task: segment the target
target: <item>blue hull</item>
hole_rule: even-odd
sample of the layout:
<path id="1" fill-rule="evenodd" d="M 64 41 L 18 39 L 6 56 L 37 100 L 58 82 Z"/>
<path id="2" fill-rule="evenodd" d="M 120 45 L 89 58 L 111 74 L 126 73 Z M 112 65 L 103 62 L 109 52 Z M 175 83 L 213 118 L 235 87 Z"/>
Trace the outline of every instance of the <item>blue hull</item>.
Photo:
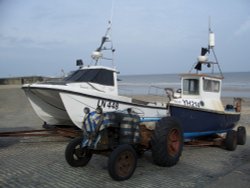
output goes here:
<path id="1" fill-rule="evenodd" d="M 185 138 L 191 138 L 209 135 L 226 132 L 229 130 L 233 129 L 236 125 L 236 124 L 240 119 L 240 113 L 232 112 L 223 112 L 207 110 L 196 109 L 178 105 L 170 105 L 170 114 L 171 116 L 176 118 L 180 123 L 183 129 Z"/>

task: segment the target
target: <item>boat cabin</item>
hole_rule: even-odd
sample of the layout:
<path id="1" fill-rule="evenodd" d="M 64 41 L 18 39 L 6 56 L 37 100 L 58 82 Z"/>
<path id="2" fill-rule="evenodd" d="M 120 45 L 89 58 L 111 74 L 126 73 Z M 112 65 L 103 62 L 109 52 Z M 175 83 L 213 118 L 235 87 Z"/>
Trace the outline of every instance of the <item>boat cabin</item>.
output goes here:
<path id="1" fill-rule="evenodd" d="M 210 109 L 223 110 L 224 108 L 221 101 L 221 89 L 222 77 L 217 77 L 204 74 L 182 74 L 181 77 L 181 98 L 177 99 L 174 100 L 174 103 L 184 104 L 182 105 L 189 106 L 199 108 Z"/>
<path id="2" fill-rule="evenodd" d="M 199 97 L 220 98 L 221 94 L 221 78 L 213 77 L 207 75 L 193 74 L 183 74 L 182 76 L 181 74 L 182 80 L 182 96 L 184 97 L 188 97 L 188 98 L 192 97 L 194 98 Z"/>
<path id="3" fill-rule="evenodd" d="M 117 83 L 117 74 L 116 70 L 111 68 L 100 66 L 90 66 L 86 67 L 83 67 L 75 71 L 63 80 L 67 83 L 73 85 L 78 85 L 80 84 L 82 88 L 91 89 L 92 89 L 99 92 L 105 92 L 103 93 L 109 92 L 109 94 L 118 94 Z"/>

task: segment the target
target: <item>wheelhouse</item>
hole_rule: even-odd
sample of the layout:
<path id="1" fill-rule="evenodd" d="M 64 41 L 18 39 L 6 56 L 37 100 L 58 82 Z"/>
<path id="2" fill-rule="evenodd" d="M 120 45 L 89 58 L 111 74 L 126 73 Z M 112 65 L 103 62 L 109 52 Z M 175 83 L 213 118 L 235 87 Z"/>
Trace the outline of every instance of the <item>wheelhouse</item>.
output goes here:
<path id="1" fill-rule="evenodd" d="M 221 82 L 222 78 L 218 77 L 213 77 L 206 75 L 202 75 L 189 74 L 185 75 L 181 75 L 182 77 L 182 97 L 195 98 L 199 97 L 200 98 L 217 98 L 219 99 L 221 95 Z"/>
<path id="2" fill-rule="evenodd" d="M 82 67 L 79 69 L 71 73 L 68 77 L 64 78 L 63 82 L 67 84 L 72 86 L 79 87 L 82 89 L 89 90 L 97 92 L 106 93 L 108 93 L 112 95 L 117 95 L 118 93 L 117 78 L 117 74 L 116 70 L 111 68 L 100 66 L 85 66 L 87 67 Z"/>
<path id="3" fill-rule="evenodd" d="M 223 111 L 224 109 L 223 105 L 220 98 L 221 98 L 221 87 L 222 77 L 210 76 L 211 75 L 201 74 L 183 74 L 182 76 L 181 74 L 182 87 L 181 98 L 176 100 L 175 101 L 175 102 L 189 106 L 206 109 L 214 109 Z"/>
<path id="4" fill-rule="evenodd" d="M 115 82 L 114 81 L 114 72 L 115 71 L 106 69 L 100 68 L 97 68 L 93 69 L 80 69 L 75 71 L 70 75 L 63 80 L 66 82 L 88 82 L 103 85 L 110 86 L 114 86 Z"/>

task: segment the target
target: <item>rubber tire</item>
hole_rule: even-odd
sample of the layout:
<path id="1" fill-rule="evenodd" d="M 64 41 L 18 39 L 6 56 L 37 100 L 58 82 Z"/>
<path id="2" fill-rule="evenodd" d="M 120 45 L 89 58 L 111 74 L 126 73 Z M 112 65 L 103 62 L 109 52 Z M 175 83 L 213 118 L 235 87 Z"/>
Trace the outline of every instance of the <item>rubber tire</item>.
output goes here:
<path id="1" fill-rule="evenodd" d="M 237 132 L 234 130 L 229 130 L 226 135 L 225 142 L 225 148 L 230 151 L 234 151 L 237 147 Z"/>
<path id="2" fill-rule="evenodd" d="M 92 156 L 92 152 L 89 150 L 85 148 L 81 148 L 81 144 L 83 139 L 82 137 L 76 137 L 78 138 L 74 138 L 67 146 L 65 152 L 65 158 L 68 164 L 73 167 L 79 167 L 87 165 L 90 160 Z M 78 153 L 84 156 L 80 156 L 76 154 L 76 150 L 77 151 L 81 153 Z"/>
<path id="3" fill-rule="evenodd" d="M 108 171 L 111 178 L 117 181 L 121 181 L 129 179 L 133 174 L 137 165 L 137 156 L 136 152 L 133 148 L 133 147 L 127 144 L 125 144 L 118 146 L 110 155 L 108 161 Z M 126 159 L 128 154 L 130 158 L 131 156 L 132 163 L 129 163 L 129 165 L 126 164 L 127 163 L 125 160 L 125 165 L 127 165 L 128 169 L 126 173 L 125 171 L 125 174 L 120 174 L 118 170 L 119 168 L 120 170 L 118 161 L 122 159 L 122 156 L 124 160 L 124 156 L 122 155 L 125 155 L 125 159 Z M 124 166 L 124 165 L 122 166 L 123 168 Z M 121 163 L 119 164 L 121 165 Z M 126 169 L 126 166 L 125 167 Z"/>
<path id="4" fill-rule="evenodd" d="M 159 122 L 156 127 L 151 141 L 152 149 L 152 156 L 154 163 L 160 166 L 166 167 L 170 167 L 176 165 L 182 153 L 183 147 L 183 132 L 181 127 L 177 120 L 176 120 L 172 117 L 163 117 Z M 178 136 L 177 147 L 174 152 L 175 153 L 170 153 L 172 152 L 167 145 L 171 144 L 171 141 L 169 141 L 170 137 L 170 135 L 172 131 L 177 131 Z"/>
<path id="5" fill-rule="evenodd" d="M 246 128 L 243 126 L 239 126 L 237 129 L 237 144 L 240 145 L 245 145 L 246 141 Z"/>

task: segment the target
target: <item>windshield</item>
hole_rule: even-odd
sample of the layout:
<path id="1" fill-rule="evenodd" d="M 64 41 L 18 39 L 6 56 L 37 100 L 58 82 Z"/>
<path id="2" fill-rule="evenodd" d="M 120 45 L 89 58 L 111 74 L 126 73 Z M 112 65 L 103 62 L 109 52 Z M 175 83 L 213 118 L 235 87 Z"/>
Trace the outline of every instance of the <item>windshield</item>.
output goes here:
<path id="1" fill-rule="evenodd" d="M 197 79 L 184 79 L 183 82 L 183 94 L 190 95 L 198 95 L 199 93 L 199 80 Z"/>
<path id="2" fill-rule="evenodd" d="M 113 73 L 114 72 L 109 70 L 103 69 L 85 69 L 81 70 L 78 70 L 74 72 L 70 75 L 64 79 L 64 81 L 69 82 L 88 82 L 95 83 L 103 85 L 113 86 L 114 84 Z"/>
<path id="3" fill-rule="evenodd" d="M 220 83 L 219 81 L 204 79 L 203 90 L 207 92 L 219 92 L 220 88 Z"/>

